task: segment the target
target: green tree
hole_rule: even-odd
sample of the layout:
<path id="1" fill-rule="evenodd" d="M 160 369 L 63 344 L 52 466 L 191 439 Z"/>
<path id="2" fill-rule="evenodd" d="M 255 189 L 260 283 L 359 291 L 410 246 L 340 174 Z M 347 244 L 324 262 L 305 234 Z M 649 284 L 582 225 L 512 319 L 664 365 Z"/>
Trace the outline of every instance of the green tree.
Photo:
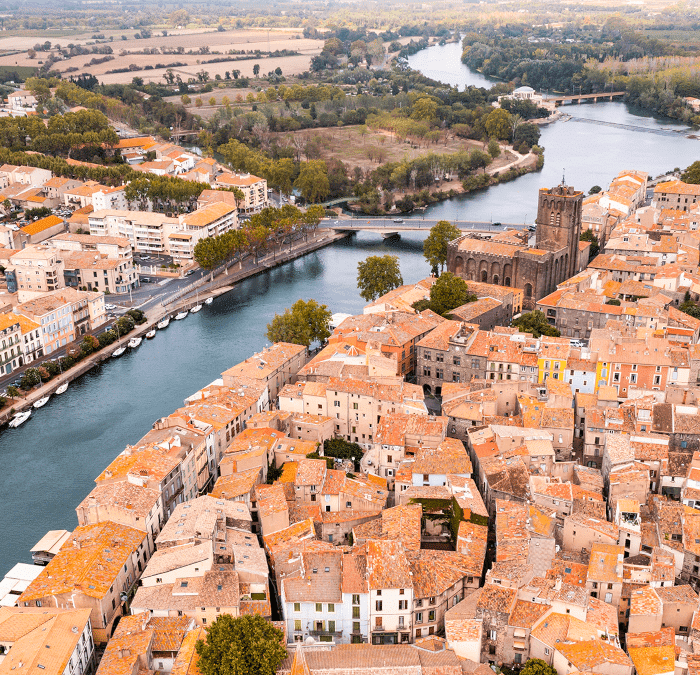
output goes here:
<path id="1" fill-rule="evenodd" d="M 544 660 L 535 658 L 529 658 L 526 662 L 520 672 L 520 675 L 557 675 L 557 671 L 551 666 L 547 664 Z"/>
<path id="2" fill-rule="evenodd" d="M 505 110 L 498 108 L 488 114 L 484 123 L 484 127 L 489 137 L 501 140 L 508 140 L 511 135 L 511 115 Z"/>
<path id="3" fill-rule="evenodd" d="M 437 114 L 438 104 L 433 99 L 426 96 L 423 96 L 415 101 L 411 115 L 412 118 L 416 120 L 430 121 L 435 118 Z"/>
<path id="4" fill-rule="evenodd" d="M 601 192 L 602 191 L 602 187 L 598 185 L 595 185 L 591 187 L 589 191 L 589 195 L 597 194 Z"/>
<path id="5" fill-rule="evenodd" d="M 303 164 L 294 185 L 301 192 L 304 199 L 308 202 L 314 202 L 319 201 L 327 196 L 330 191 L 330 186 L 326 163 L 322 160 L 313 160 Z"/>
<path id="6" fill-rule="evenodd" d="M 223 262 L 224 256 L 220 242 L 217 237 L 208 237 L 202 239 L 195 245 L 194 254 L 194 259 L 201 268 L 206 270 L 211 271 Z"/>
<path id="7" fill-rule="evenodd" d="M 599 241 L 597 237 L 592 230 L 587 230 L 582 232 L 580 236 L 580 241 L 586 241 L 591 243 L 589 254 L 589 260 L 591 260 L 598 255 L 600 250 Z"/>
<path id="8" fill-rule="evenodd" d="M 341 438 L 331 438 L 324 441 L 324 456 L 345 459 L 352 459 L 353 457 L 357 460 L 363 456 L 363 451 L 359 445 L 355 443 L 351 443 Z"/>
<path id="9" fill-rule="evenodd" d="M 431 287 L 430 296 L 430 309 L 435 312 L 441 315 L 445 315 L 450 311 L 467 303 L 476 301 L 477 297 L 469 292 L 466 282 L 462 279 L 451 273 L 445 271 Z"/>
<path id="10" fill-rule="evenodd" d="M 329 322 L 332 315 L 326 305 L 320 305 L 314 300 L 305 301 L 301 299 L 285 310 L 283 314 L 276 314 L 271 323 L 267 324 L 267 337 L 272 342 L 287 342 L 308 346 L 313 342 L 322 342 L 330 336 Z"/>
<path id="11" fill-rule="evenodd" d="M 258 64 L 254 64 L 253 69 L 253 75 L 257 77 L 260 71 L 260 65 Z"/>
<path id="12" fill-rule="evenodd" d="M 20 397 L 20 392 L 19 390 L 16 386 L 12 385 L 8 387 L 6 392 L 9 397 L 14 400 L 14 399 Z"/>
<path id="13" fill-rule="evenodd" d="M 700 160 L 693 163 L 685 169 L 681 176 L 682 181 L 686 183 L 695 184 L 700 184 Z"/>
<path id="14" fill-rule="evenodd" d="M 362 298 L 367 301 L 373 301 L 404 283 L 400 270 L 398 255 L 385 255 L 383 256 L 370 256 L 358 264 L 357 284 Z"/>
<path id="15" fill-rule="evenodd" d="M 447 247 L 449 242 L 461 236 L 461 232 L 452 224 L 448 221 L 442 220 L 432 227 L 429 234 L 424 241 L 423 247 L 424 255 L 429 265 L 433 268 L 441 267 L 443 270 L 447 260 Z"/>
<path id="16" fill-rule="evenodd" d="M 501 150 L 500 145 L 496 139 L 492 137 L 488 144 L 488 152 L 490 156 L 494 159 L 501 154 Z"/>
<path id="17" fill-rule="evenodd" d="M 283 633 L 260 615 L 247 615 L 234 618 L 230 615 L 222 614 L 207 628 L 206 641 L 199 640 L 196 645 L 196 651 L 199 656 L 198 667 L 204 675 L 274 675 L 279 664 L 286 656 L 286 651 L 282 645 Z"/>
<path id="18" fill-rule="evenodd" d="M 555 337 L 560 337 L 560 332 L 553 326 L 549 324 L 543 312 L 539 310 L 526 312 L 512 322 L 513 326 L 518 327 L 520 332 L 531 333 L 536 338 L 545 335 Z"/>

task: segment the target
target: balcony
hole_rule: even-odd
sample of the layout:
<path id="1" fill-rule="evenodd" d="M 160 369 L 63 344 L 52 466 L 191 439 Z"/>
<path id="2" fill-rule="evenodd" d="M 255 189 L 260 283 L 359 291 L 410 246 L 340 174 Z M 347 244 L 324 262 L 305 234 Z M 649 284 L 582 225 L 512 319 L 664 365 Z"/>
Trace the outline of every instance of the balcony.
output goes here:
<path id="1" fill-rule="evenodd" d="M 325 636 L 331 636 L 335 638 L 342 638 L 342 631 L 333 631 L 333 632 L 325 630 L 309 630 L 308 632 L 310 636 L 316 637 Z"/>

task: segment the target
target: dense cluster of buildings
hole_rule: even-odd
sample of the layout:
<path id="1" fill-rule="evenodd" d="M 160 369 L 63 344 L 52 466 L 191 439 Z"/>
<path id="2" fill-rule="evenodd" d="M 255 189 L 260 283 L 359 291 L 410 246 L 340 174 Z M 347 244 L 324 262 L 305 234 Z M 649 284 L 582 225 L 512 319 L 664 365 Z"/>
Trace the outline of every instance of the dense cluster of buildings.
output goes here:
<path id="1" fill-rule="evenodd" d="M 333 334 L 311 358 L 305 347 L 281 342 L 226 370 L 113 460 L 77 508 L 77 529 L 48 534 L 34 552 L 47 565 L 0 614 L 0 640 L 8 667 L 40 662 L 48 672 L 88 672 L 96 667 L 95 644 L 104 650 L 97 674 L 152 672 L 198 675 L 195 645 L 219 615 L 260 615 L 281 629 L 289 655 L 278 667 L 279 673 L 373 673 L 379 670 L 486 675 L 488 665 L 516 668 L 531 658 L 542 659 L 561 674 L 642 675 L 696 675 L 700 603 L 700 381 L 699 322 L 678 309 L 678 293 L 669 281 L 677 268 L 694 299 L 692 273 L 680 269 L 692 254 L 693 229 L 679 237 L 655 224 L 645 233 L 677 241 L 674 260 L 657 259 L 649 286 L 659 290 L 643 297 L 614 280 L 579 288 L 598 273 L 601 258 L 618 255 L 627 218 L 611 230 L 602 253 L 582 270 L 556 242 L 548 252 L 574 273 L 536 303 L 575 288 L 578 299 L 600 288 L 620 303 L 608 304 L 609 316 L 577 335 L 532 337 L 506 326 L 527 303 L 526 290 L 490 278 L 468 282 L 478 299 L 444 317 L 411 306 L 429 295 L 434 278 L 400 287 L 366 306 L 362 315 L 335 317 Z M 539 196 L 572 211 L 581 225 L 581 194 L 564 187 Z M 49 661 L 47 631 L 61 636 L 60 659 Z M 562 306 L 562 329 L 576 326 L 572 305 Z M 469 237 L 451 245 L 458 253 L 483 243 Z M 657 309 L 653 317 L 631 311 L 646 306 Z M 340 442 L 343 457 L 328 457 Z M 623 177 L 616 199 L 627 193 Z M 541 211 L 548 228 L 552 214 Z"/>
<path id="2" fill-rule="evenodd" d="M 125 294 L 138 287 L 140 267 L 133 255 L 169 255 L 183 271 L 194 264 L 194 248 L 201 239 L 220 235 L 240 227 L 239 216 L 256 212 L 267 206 L 267 181 L 253 176 L 236 174 L 224 169 L 214 160 L 201 158 L 177 146 L 148 137 L 121 140 L 117 149 L 135 169 L 156 175 L 172 175 L 184 180 L 194 180 L 210 184 L 199 196 L 195 211 L 175 216 L 154 211 L 148 199 L 128 202 L 125 185 L 109 187 L 94 181 L 81 181 L 53 175 L 51 171 L 42 168 L 8 165 L 0 166 L 0 208 L 6 216 L 39 208 L 50 209 L 51 215 L 17 222 L 9 218 L 0 227 L 0 264 L 6 287 L 0 295 L 0 330 L 3 336 L 0 358 L 0 374 L 5 374 L 47 355 L 106 323 L 104 294 Z M 243 197 L 233 192 L 232 187 L 240 189 Z M 27 104 L 14 97 L 22 109 Z"/>

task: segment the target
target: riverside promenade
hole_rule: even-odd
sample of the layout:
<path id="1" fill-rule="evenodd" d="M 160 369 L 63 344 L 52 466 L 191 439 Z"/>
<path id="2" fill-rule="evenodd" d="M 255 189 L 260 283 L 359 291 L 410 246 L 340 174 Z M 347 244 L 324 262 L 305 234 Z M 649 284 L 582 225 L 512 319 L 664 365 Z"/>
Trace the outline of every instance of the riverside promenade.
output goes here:
<path id="1" fill-rule="evenodd" d="M 299 241 L 286 250 L 270 252 L 255 262 L 250 255 L 239 261 L 232 261 L 217 269 L 212 280 L 202 279 L 176 293 L 161 300 L 150 307 L 145 306 L 139 307 L 146 313 L 147 321 L 135 327 L 123 340 L 127 340 L 133 337 L 142 337 L 166 316 L 171 316 L 184 309 L 188 309 L 209 297 L 217 297 L 233 290 L 236 283 L 262 273 L 332 244 L 347 237 L 350 233 L 339 233 L 329 229 L 319 229 L 313 236 L 304 241 Z M 113 343 L 87 357 L 59 376 L 53 378 L 48 382 L 28 392 L 22 397 L 10 400 L 0 413 L 0 425 L 5 425 L 18 412 L 32 407 L 35 402 L 43 397 L 54 393 L 59 386 L 66 382 L 71 382 L 110 358 L 117 345 Z M 53 360 L 56 356 L 50 355 L 39 361 L 36 361 L 12 372 L 13 378 L 19 377 L 26 369 L 40 366 L 43 361 Z M 104 324 L 90 334 L 98 334 L 105 331 Z M 41 408 L 34 414 L 41 415 Z"/>

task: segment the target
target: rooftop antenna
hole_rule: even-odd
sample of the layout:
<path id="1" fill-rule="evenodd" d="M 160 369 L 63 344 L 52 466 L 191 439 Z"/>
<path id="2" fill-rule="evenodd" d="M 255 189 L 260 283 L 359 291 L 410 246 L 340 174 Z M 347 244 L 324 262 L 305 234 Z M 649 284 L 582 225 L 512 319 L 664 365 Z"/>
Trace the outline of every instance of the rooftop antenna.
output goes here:
<path id="1" fill-rule="evenodd" d="M 562 184 L 562 186 L 566 186 L 565 177 L 565 169 L 563 169 Z"/>

